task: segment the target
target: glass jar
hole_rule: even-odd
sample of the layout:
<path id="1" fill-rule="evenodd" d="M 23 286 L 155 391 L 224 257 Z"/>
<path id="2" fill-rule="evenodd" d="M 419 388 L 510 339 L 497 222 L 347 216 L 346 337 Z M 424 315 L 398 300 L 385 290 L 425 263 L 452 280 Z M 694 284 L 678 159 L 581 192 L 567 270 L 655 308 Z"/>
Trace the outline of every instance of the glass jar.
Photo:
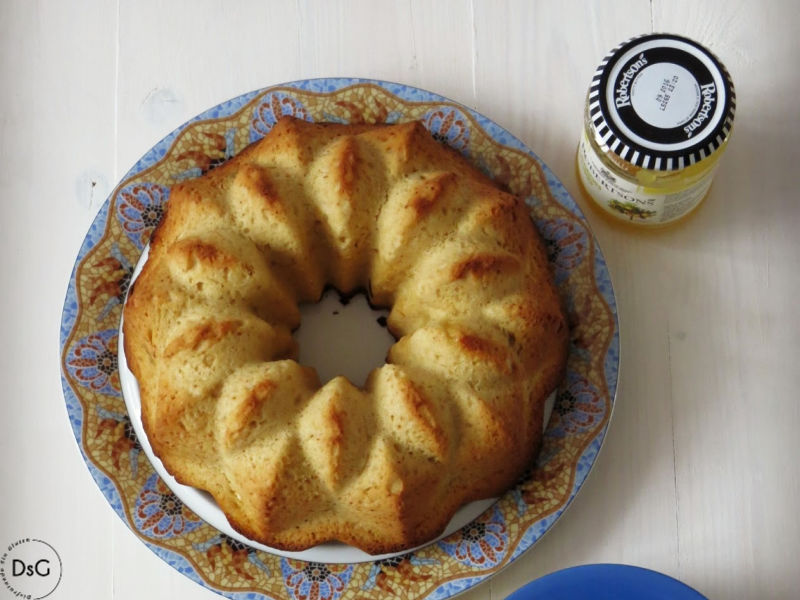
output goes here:
<path id="1" fill-rule="evenodd" d="M 577 154 L 578 179 L 587 196 L 605 212 L 627 222 L 650 226 L 666 225 L 683 217 L 699 205 L 709 191 L 716 168 L 730 138 L 735 110 L 735 92 L 729 73 L 716 57 L 694 41 L 678 36 L 666 34 L 652 34 L 631 39 L 612 50 L 597 69 L 587 96 L 583 131 Z"/>

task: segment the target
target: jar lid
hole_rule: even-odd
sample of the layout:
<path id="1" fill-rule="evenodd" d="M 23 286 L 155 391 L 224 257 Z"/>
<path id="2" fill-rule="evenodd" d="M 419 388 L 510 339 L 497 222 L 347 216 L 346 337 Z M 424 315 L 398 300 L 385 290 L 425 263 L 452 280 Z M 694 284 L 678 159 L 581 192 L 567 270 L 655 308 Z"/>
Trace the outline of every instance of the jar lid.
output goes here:
<path id="1" fill-rule="evenodd" d="M 667 34 L 648 34 L 628 40 L 610 52 L 597 69 L 589 91 L 589 114 L 597 143 L 606 152 L 612 152 L 633 165 L 648 169 L 664 171 L 682 169 L 709 156 L 725 142 L 732 127 L 735 109 L 735 92 L 730 76 L 720 61 L 704 47 L 684 37 Z"/>

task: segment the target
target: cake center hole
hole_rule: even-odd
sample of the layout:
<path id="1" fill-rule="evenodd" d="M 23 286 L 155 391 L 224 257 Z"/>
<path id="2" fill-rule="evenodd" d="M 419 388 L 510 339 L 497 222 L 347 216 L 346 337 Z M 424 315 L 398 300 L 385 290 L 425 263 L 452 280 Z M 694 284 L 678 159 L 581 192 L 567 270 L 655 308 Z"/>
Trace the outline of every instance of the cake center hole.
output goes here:
<path id="1" fill-rule="evenodd" d="M 343 375 L 356 386 L 363 387 L 369 372 L 385 363 L 388 350 L 396 341 L 385 326 L 389 310 L 371 308 L 364 293 L 359 293 L 344 300 L 336 290 L 328 289 L 323 295 L 319 303 L 300 304 L 301 324 L 294 334 L 299 346 L 299 364 L 315 368 L 323 385 L 338 375 Z"/>

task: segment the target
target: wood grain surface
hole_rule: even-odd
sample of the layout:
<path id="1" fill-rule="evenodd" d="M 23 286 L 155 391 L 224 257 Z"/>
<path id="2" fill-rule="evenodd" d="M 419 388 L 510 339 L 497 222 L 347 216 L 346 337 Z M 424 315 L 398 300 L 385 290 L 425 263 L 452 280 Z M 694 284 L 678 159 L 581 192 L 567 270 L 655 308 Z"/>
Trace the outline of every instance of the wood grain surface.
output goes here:
<path id="1" fill-rule="evenodd" d="M 476 109 L 518 136 L 552 168 L 584 209 L 609 265 L 618 301 L 622 338 L 622 366 L 616 406 L 604 447 L 589 478 L 571 507 L 542 541 L 499 575 L 462 595 L 465 600 L 501 599 L 532 579 L 558 569 L 583 563 L 620 562 L 653 568 L 683 580 L 711 598 L 796 598 L 800 587 L 800 469 L 798 462 L 800 322 L 797 305 L 800 294 L 800 204 L 798 195 L 800 3 L 789 1 L 487 1 L 223 1 L 83 0 L 79 2 L 4 0 L 0 5 L 0 186 L 2 190 L 0 294 L 0 546 L 24 536 L 41 536 L 59 550 L 65 569 L 54 598 L 209 599 L 219 597 L 178 573 L 151 552 L 120 522 L 90 477 L 70 430 L 60 385 L 58 334 L 64 295 L 77 251 L 96 212 L 122 175 L 160 138 L 197 113 L 243 92 L 296 79 L 325 76 L 358 76 L 396 81 L 434 91 Z M 706 45 L 726 63 L 736 83 L 738 102 L 734 135 L 707 202 L 682 224 L 655 232 L 638 231 L 600 216 L 579 196 L 573 164 L 590 76 L 606 52 L 629 36 L 652 31 L 680 32 Z"/>

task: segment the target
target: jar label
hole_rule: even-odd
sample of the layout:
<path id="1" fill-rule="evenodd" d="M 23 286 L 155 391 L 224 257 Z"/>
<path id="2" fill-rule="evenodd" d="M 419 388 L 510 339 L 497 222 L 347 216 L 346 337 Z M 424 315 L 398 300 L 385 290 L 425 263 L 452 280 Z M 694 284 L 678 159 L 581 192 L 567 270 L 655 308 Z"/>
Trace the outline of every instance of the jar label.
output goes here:
<path id="1" fill-rule="evenodd" d="M 711 185 L 713 177 L 713 169 L 689 187 L 670 193 L 664 193 L 656 188 L 649 188 L 627 180 L 610 171 L 592 149 L 585 131 L 579 144 L 578 157 L 578 171 L 581 182 L 586 190 L 602 209 L 618 218 L 633 222 L 649 224 L 665 224 L 680 218 L 697 206 L 707 193 Z"/>

